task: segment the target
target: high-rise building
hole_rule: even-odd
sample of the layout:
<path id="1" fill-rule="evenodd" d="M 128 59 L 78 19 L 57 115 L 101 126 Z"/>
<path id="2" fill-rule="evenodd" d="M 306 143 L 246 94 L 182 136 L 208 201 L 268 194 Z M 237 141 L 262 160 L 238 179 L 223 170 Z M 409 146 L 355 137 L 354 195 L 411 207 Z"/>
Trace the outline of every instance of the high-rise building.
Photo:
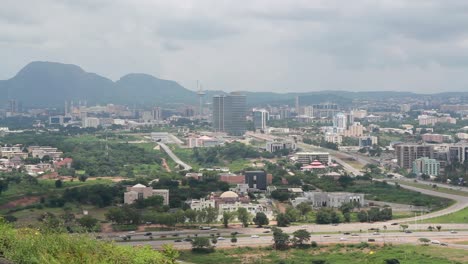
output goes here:
<path id="1" fill-rule="evenodd" d="M 467 160 L 468 160 L 468 143 L 460 142 L 458 143 L 453 145 L 449 147 L 449 154 L 450 162 L 458 162 L 462 164 Z"/>
<path id="2" fill-rule="evenodd" d="M 344 132 L 347 128 L 347 120 L 348 120 L 347 116 L 343 113 L 338 113 L 334 116 L 333 120 L 333 124 L 334 132 L 340 133 Z"/>
<path id="3" fill-rule="evenodd" d="M 434 154 L 434 148 L 432 145 L 418 144 L 413 144 L 399 144 L 395 145 L 395 151 L 397 159 L 397 164 L 402 168 L 411 169 L 415 160 L 421 158 L 425 157 L 432 158 Z"/>
<path id="4" fill-rule="evenodd" d="M 260 130 L 264 131 L 265 130 L 267 126 L 267 122 L 269 119 L 269 112 L 264 109 L 254 109 L 253 112 L 253 118 L 254 126 L 255 130 Z"/>
<path id="5" fill-rule="evenodd" d="M 152 110 L 152 116 L 153 120 L 160 121 L 162 120 L 162 112 L 160 107 L 154 107 Z"/>
<path id="6" fill-rule="evenodd" d="M 239 93 L 231 93 L 227 95 L 218 95 L 213 97 L 213 129 L 217 132 L 225 132 L 231 135 L 236 136 L 241 136 L 245 133 L 246 129 L 246 96 Z"/>

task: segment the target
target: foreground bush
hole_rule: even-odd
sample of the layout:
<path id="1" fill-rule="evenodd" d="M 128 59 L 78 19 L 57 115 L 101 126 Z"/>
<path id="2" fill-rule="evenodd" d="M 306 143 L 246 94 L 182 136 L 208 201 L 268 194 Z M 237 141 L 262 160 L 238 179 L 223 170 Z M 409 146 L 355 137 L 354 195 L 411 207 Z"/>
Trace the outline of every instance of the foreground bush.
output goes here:
<path id="1" fill-rule="evenodd" d="M 171 248 L 167 248 L 165 252 L 159 252 L 154 250 L 149 247 L 139 247 L 119 246 L 109 242 L 97 241 L 85 235 L 71 235 L 63 233 L 43 232 L 31 228 L 14 229 L 10 225 L 5 223 L 0 218 L 0 258 L 2 257 L 19 264 L 24 263 L 30 264 L 37 263 L 55 263 L 59 264 L 63 263 L 74 264 L 112 263 L 127 264 L 167 264 L 174 263 L 179 254 Z"/>

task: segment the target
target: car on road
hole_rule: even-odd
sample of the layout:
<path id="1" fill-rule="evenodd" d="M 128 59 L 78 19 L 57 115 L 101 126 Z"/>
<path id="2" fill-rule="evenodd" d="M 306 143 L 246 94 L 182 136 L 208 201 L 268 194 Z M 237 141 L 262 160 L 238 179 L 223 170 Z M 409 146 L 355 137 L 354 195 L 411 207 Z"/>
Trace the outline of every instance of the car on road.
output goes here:
<path id="1" fill-rule="evenodd" d="M 458 232 L 453 230 L 451 231 L 450 232 L 450 233 L 455 234 Z"/>
<path id="2" fill-rule="evenodd" d="M 373 235 L 380 235 L 380 233 L 376 232 L 374 232 Z"/>
<path id="3" fill-rule="evenodd" d="M 332 226 L 339 226 L 337 225 L 339 224 L 336 223 L 332 224 Z"/>
<path id="4" fill-rule="evenodd" d="M 194 240 L 190 238 L 185 238 L 184 241 L 187 242 L 191 242 Z"/>
<path id="5" fill-rule="evenodd" d="M 134 234 L 136 232 L 134 231 L 129 231 L 128 234 Z"/>
<path id="6" fill-rule="evenodd" d="M 222 240 L 226 240 L 226 238 L 220 236 L 220 237 L 217 238 L 217 240 L 222 241 Z"/>
<path id="7" fill-rule="evenodd" d="M 171 236 L 176 237 L 180 236 L 178 235 L 180 234 L 174 234 Z"/>
<path id="8" fill-rule="evenodd" d="M 324 237 L 330 237 L 330 235 L 324 235 Z"/>
<path id="9" fill-rule="evenodd" d="M 175 242 L 182 242 L 182 240 L 178 239 L 176 240 L 173 241 Z"/>
<path id="10" fill-rule="evenodd" d="M 409 230 L 407 230 L 406 229 L 405 233 L 409 234 L 413 232 Z"/>
<path id="11" fill-rule="evenodd" d="M 448 246 L 448 244 L 446 243 L 440 243 L 441 246 Z"/>
<path id="12" fill-rule="evenodd" d="M 259 236 L 257 235 L 251 235 L 251 238 L 259 238 Z"/>
<path id="13" fill-rule="evenodd" d="M 161 235 L 160 238 L 166 238 L 166 235 Z"/>
<path id="14" fill-rule="evenodd" d="M 431 243 L 434 244 L 440 244 L 440 241 L 436 240 L 432 240 Z"/>
<path id="15" fill-rule="evenodd" d="M 399 225 L 399 223 L 393 223 L 390 225 Z"/>
<path id="16" fill-rule="evenodd" d="M 340 241 L 346 241 L 347 239 L 348 238 L 342 237 L 341 236 Z"/>
<path id="17" fill-rule="evenodd" d="M 352 236 L 359 236 L 359 235 L 354 233 L 352 234 L 350 235 Z"/>
<path id="18" fill-rule="evenodd" d="M 215 228 L 212 228 L 211 231 L 217 231 L 219 229 Z"/>
<path id="19" fill-rule="evenodd" d="M 375 242 L 375 239 L 370 238 L 369 237 L 368 242 Z"/>
<path id="20" fill-rule="evenodd" d="M 346 235 L 350 235 L 350 233 L 348 232 L 346 232 L 342 234 Z"/>
<path id="21" fill-rule="evenodd" d="M 262 232 L 264 233 L 270 233 L 272 231 L 267 230 L 265 231 Z"/>
<path id="22" fill-rule="evenodd" d="M 152 232 L 148 232 L 143 235 L 145 236 L 151 236 L 152 234 Z"/>

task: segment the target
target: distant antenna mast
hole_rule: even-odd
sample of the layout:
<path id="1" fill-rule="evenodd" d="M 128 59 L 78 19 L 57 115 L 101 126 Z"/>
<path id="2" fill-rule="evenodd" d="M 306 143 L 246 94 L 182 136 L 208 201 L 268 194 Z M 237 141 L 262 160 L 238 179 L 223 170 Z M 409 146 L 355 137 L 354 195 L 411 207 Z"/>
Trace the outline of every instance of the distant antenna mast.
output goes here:
<path id="1" fill-rule="evenodd" d="M 198 80 L 197 81 L 197 90 L 198 90 L 197 94 L 199 97 L 199 119 L 202 119 L 203 113 L 203 98 L 205 94 L 205 93 L 202 89 L 202 87 Z"/>

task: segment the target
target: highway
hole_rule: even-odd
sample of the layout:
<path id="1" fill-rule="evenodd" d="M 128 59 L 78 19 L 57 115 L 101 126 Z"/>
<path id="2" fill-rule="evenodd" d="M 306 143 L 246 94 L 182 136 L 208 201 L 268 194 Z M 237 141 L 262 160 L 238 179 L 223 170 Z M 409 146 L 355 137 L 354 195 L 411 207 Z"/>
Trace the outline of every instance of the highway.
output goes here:
<path id="1" fill-rule="evenodd" d="M 192 169 L 192 167 L 178 158 L 167 145 L 161 142 L 157 142 L 157 143 L 169 156 L 172 160 L 184 168 L 183 170 L 187 171 Z"/>
<path id="2" fill-rule="evenodd" d="M 337 243 L 353 243 L 368 242 L 368 239 L 374 239 L 376 243 L 383 243 L 404 244 L 408 243 L 415 244 L 421 244 L 418 240 L 420 238 L 427 238 L 431 240 L 436 240 L 442 243 L 446 243 L 451 247 L 464 249 L 468 249 L 468 245 L 464 245 L 453 243 L 456 241 L 466 241 L 468 235 L 468 231 L 460 231 L 456 233 L 452 233 L 448 231 L 443 231 L 439 232 L 435 231 L 417 232 L 413 233 L 395 232 L 367 233 L 360 233 L 344 235 L 345 234 L 311 234 L 311 241 L 315 241 L 320 244 Z M 238 239 L 237 243 L 231 243 L 230 236 L 224 236 L 224 240 L 218 240 L 216 247 L 249 246 L 265 246 L 272 245 L 273 236 L 269 234 L 267 235 L 259 235 L 258 239 L 248 236 L 238 236 L 237 239 Z M 134 246 L 139 245 L 151 245 L 154 249 L 159 249 L 166 244 L 173 244 L 178 249 L 191 249 L 191 243 L 183 241 L 183 237 L 179 239 L 183 242 L 174 242 L 174 240 L 133 241 L 121 242 L 121 243 Z M 432 245 L 435 246 L 442 246 L 440 245 Z"/>

